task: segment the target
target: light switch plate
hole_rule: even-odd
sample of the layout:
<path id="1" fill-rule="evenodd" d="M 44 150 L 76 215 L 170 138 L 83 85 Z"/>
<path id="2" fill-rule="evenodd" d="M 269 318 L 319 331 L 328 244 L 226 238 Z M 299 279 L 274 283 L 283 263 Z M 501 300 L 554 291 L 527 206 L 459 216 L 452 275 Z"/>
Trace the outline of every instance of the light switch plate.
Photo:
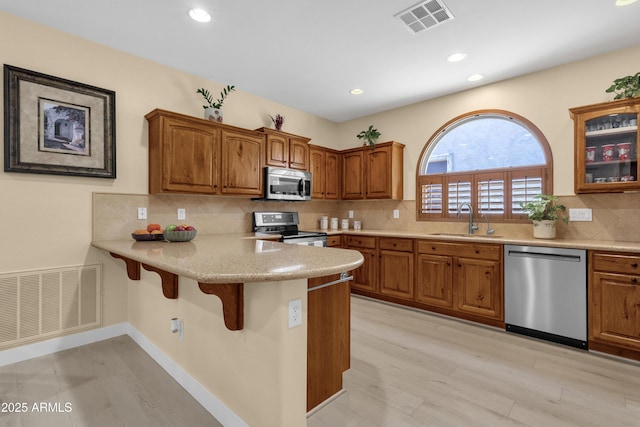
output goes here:
<path id="1" fill-rule="evenodd" d="M 348 218 L 354 218 L 354 212 L 353 210 L 349 210 L 348 213 Z"/>
<path id="2" fill-rule="evenodd" d="M 398 219 L 400 216 L 399 209 L 394 209 L 393 212 L 393 217 L 394 219 Z"/>
<path id="3" fill-rule="evenodd" d="M 147 211 L 146 207 L 139 207 L 137 216 L 139 220 L 143 220 L 147 219 Z"/>
<path id="4" fill-rule="evenodd" d="M 592 209 L 586 208 L 580 208 L 582 209 L 574 208 L 569 208 L 569 221 L 592 221 Z"/>
<path id="5" fill-rule="evenodd" d="M 181 209 L 177 209 L 177 219 L 180 220 L 185 220 L 186 218 L 186 209 L 180 208 Z"/>

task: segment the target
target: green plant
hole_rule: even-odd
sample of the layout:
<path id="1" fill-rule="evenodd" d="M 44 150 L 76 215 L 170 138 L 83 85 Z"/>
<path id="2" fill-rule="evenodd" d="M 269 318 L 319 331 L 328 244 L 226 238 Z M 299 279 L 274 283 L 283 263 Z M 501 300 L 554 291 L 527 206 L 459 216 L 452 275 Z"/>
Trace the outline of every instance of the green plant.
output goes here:
<path id="1" fill-rule="evenodd" d="M 614 80 L 612 85 L 608 88 L 604 91 L 608 93 L 616 92 L 615 100 L 626 98 L 640 97 L 640 72 L 639 72 L 632 76 L 628 76 L 620 78 Z"/>
<path id="2" fill-rule="evenodd" d="M 527 214 L 528 218 L 534 221 L 551 220 L 553 221 L 561 219 L 566 223 L 568 223 L 568 219 L 566 215 L 566 208 L 564 205 L 556 203 L 557 196 L 541 194 L 533 197 L 532 201 L 526 202 L 520 202 L 520 206 L 525 213 Z"/>
<path id="3" fill-rule="evenodd" d="M 201 94 L 204 98 L 207 104 L 202 106 L 205 109 L 210 108 L 214 108 L 218 109 L 222 108 L 223 103 L 226 97 L 233 91 L 235 91 L 235 86 L 231 85 L 227 85 L 220 93 L 220 98 L 214 101 L 212 96 L 208 90 L 203 88 L 197 89 L 197 93 Z"/>
<path id="4" fill-rule="evenodd" d="M 358 139 L 364 139 L 364 140 L 369 146 L 373 146 L 375 145 L 375 141 L 378 139 L 381 134 L 378 130 L 373 128 L 373 125 L 370 125 L 368 129 L 366 130 L 361 131 L 357 136 Z"/>

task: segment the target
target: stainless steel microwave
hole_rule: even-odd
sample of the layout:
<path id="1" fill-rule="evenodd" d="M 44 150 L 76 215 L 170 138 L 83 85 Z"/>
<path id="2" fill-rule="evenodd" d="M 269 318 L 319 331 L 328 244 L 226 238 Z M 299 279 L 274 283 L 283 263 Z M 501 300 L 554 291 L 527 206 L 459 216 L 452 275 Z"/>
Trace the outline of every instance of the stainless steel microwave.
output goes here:
<path id="1" fill-rule="evenodd" d="M 289 169 L 269 167 L 265 167 L 264 174 L 264 188 L 265 190 L 264 199 L 271 200 L 294 201 L 300 201 L 311 200 L 311 190 L 312 176 L 311 172 Z"/>

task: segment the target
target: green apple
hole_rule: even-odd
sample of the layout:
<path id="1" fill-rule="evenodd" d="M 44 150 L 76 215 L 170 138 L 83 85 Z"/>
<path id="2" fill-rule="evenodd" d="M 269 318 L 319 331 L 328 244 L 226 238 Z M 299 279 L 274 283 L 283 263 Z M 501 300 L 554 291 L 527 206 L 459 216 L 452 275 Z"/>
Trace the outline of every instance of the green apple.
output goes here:
<path id="1" fill-rule="evenodd" d="M 173 231 L 175 230 L 177 226 L 175 224 L 171 224 L 167 226 L 166 225 L 165 231 Z"/>

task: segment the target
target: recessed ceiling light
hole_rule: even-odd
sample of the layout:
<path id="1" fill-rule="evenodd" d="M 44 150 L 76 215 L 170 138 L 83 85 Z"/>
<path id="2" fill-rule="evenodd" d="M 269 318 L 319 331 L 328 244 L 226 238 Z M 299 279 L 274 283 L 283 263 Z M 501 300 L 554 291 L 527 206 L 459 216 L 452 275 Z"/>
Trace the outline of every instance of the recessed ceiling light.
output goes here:
<path id="1" fill-rule="evenodd" d="M 194 21 L 205 23 L 210 21 L 211 20 L 211 16 L 205 10 L 195 8 L 197 9 L 192 9 L 189 11 L 189 15 Z"/>
<path id="2" fill-rule="evenodd" d="M 447 61 L 452 62 L 458 62 L 464 60 L 467 56 L 467 54 L 463 52 L 458 52 L 452 54 L 447 57 Z"/>
<path id="3" fill-rule="evenodd" d="M 615 5 L 618 6 L 625 6 L 636 2 L 638 0 L 616 0 Z"/>
<path id="4" fill-rule="evenodd" d="M 355 95 L 359 95 L 363 93 L 364 92 L 363 89 L 358 88 L 354 88 L 349 91 L 350 94 Z"/>
<path id="5" fill-rule="evenodd" d="M 480 74 L 474 74 L 469 76 L 468 76 L 467 80 L 471 82 L 479 81 L 480 80 L 484 78 L 484 75 Z"/>

